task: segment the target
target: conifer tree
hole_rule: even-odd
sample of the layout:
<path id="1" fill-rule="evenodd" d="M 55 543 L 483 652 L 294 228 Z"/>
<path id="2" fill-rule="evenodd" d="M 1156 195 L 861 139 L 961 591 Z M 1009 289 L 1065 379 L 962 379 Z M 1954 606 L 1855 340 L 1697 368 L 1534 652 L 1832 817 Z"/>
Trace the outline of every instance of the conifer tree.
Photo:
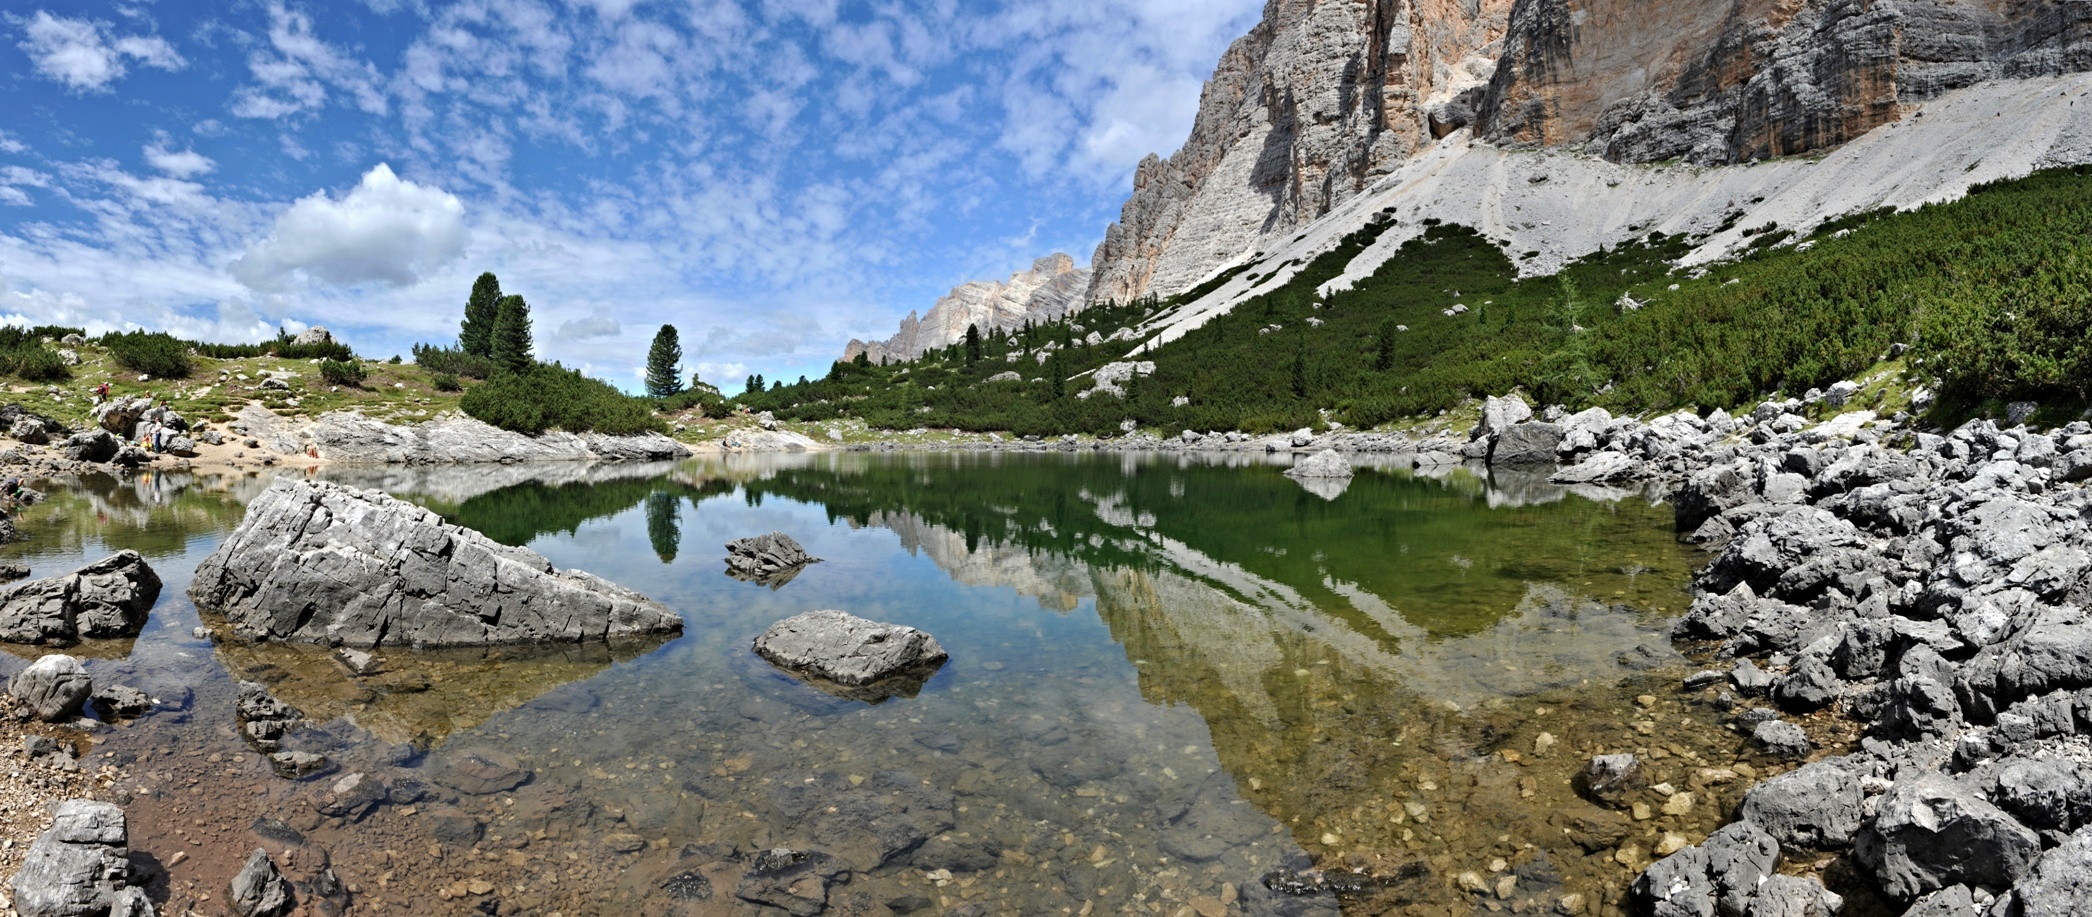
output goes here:
<path id="1" fill-rule="evenodd" d="M 459 348 L 469 355 L 485 358 L 492 356 L 494 326 L 497 322 L 502 296 L 497 278 L 492 272 L 485 272 L 475 281 L 467 304 L 459 336 Z"/>
<path id="2" fill-rule="evenodd" d="M 513 372 L 526 372 L 535 363 L 528 304 L 521 295 L 507 295 L 502 297 L 493 330 L 490 356 L 498 370 Z"/>
<path id="3" fill-rule="evenodd" d="M 1385 371 L 1393 367 L 1395 353 L 1395 337 L 1399 333 L 1396 320 L 1390 316 L 1382 322 L 1376 335 L 1376 348 L 1373 366 L 1375 370 Z"/>
<path id="4" fill-rule="evenodd" d="M 649 396 L 656 398 L 668 398 L 682 391 L 681 374 L 682 351 L 677 330 L 673 325 L 663 324 L 657 333 L 650 348 L 646 365 L 645 384 Z"/>
<path id="5" fill-rule="evenodd" d="M 970 324 L 967 330 L 965 341 L 965 364 L 970 367 L 978 363 L 982 355 L 982 345 L 981 336 L 977 324 Z"/>

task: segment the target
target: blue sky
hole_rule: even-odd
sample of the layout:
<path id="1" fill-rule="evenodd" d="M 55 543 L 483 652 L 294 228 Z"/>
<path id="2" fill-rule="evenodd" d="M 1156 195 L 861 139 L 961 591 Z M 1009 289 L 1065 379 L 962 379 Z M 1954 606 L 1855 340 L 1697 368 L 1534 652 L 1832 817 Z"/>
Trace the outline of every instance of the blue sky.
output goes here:
<path id="1" fill-rule="evenodd" d="M 824 372 L 849 337 L 887 337 L 901 316 L 967 280 L 1002 277 L 1057 249 L 1085 263 L 1130 189 L 1131 168 L 1147 153 L 1171 154 L 1187 135 L 1202 85 L 1225 46 L 1256 22 L 1257 0 L 913 0 L 901 3 L 806 0 L 337 0 L 330 2 L 27 2 L 0 13 L 0 321 L 156 329 L 207 340 L 251 340 L 316 323 L 334 329 L 365 355 L 403 354 L 414 341 L 450 342 L 473 277 L 488 269 L 532 303 L 540 355 L 634 387 L 648 341 L 662 322 L 679 326 L 689 366 L 733 387 L 751 371 L 777 379 Z"/>

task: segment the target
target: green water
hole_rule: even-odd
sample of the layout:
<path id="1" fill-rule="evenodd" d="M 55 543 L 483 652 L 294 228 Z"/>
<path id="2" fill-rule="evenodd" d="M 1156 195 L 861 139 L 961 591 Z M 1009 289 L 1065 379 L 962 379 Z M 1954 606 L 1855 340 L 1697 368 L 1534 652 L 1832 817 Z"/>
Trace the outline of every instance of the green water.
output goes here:
<path id="1" fill-rule="evenodd" d="M 306 880 L 323 857 L 348 890 L 323 903 L 368 913 L 783 914 L 736 898 L 750 853 L 781 845 L 835 856 L 827 913 L 1159 913 L 1612 913 L 1625 883 L 1668 833 L 1693 841 L 1720 822 L 1739 745 L 1697 697 L 1683 694 L 1663 637 L 1697 555 L 1675 543 L 1669 510 L 1628 494 L 1573 494 L 1530 481 L 1364 469 L 1346 487 L 1310 492 L 1261 460 L 1163 456 L 828 454 L 602 469 L 334 470 L 325 475 L 415 500 L 458 522 L 657 597 L 685 615 L 686 633 L 665 643 L 551 653 L 384 653 L 384 671 L 356 677 L 315 647 L 218 645 L 191 632 L 217 626 L 186 601 L 188 580 L 268 479 L 160 477 L 58 485 L 23 521 L 30 542 L 6 549 L 45 575 L 123 547 L 144 552 L 168 587 L 139 639 L 83 649 L 93 675 L 190 701 L 98 735 L 96 752 L 124 765 L 136 848 L 187 852 L 163 889 L 180 906 L 216 895 L 249 848 L 288 843 L 247 831 L 258 812 L 299 832 Z M 771 670 L 747 645 L 776 619 L 825 607 L 930 630 L 953 657 L 916 695 L 870 704 L 834 697 Z M 330 756 L 337 769 L 311 782 L 276 779 L 233 732 L 233 680 L 259 680 L 318 724 L 292 743 Z M 1574 797 L 1568 778 L 1589 753 L 1640 751 L 1700 805 L 1640 821 L 1600 812 Z M 774 589 L 724 576 L 722 542 L 777 529 L 825 560 Z M 519 760 L 529 781 L 489 796 L 454 792 L 457 761 L 490 750 Z M 351 772 L 394 785 L 393 801 L 345 818 L 328 795 Z M 1346 893 L 1292 896 L 1265 887 L 1271 873 L 1313 866 L 1345 876 Z"/>

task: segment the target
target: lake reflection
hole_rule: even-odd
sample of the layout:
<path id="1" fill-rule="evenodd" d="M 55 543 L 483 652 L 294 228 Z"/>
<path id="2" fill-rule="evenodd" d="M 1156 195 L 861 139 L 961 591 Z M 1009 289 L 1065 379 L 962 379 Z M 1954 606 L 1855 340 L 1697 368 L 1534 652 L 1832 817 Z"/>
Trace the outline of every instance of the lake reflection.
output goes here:
<path id="1" fill-rule="evenodd" d="M 258 838 L 247 829 L 259 810 L 299 838 L 261 824 L 263 846 L 325 849 L 290 871 L 321 894 L 327 864 L 345 886 L 324 904 L 376 913 L 1323 913 L 1612 912 L 1631 872 L 1669 832 L 1695 840 L 1718 823 L 1737 742 L 1676 687 L 1679 664 L 1663 637 L 1697 557 L 1674 540 L 1669 510 L 1625 493 L 1569 493 L 1536 481 L 1365 468 L 1341 491 L 1310 492 L 1260 458 L 1035 454 L 831 454 L 713 459 L 657 467 L 327 470 L 322 475 L 410 498 L 454 520 L 656 597 L 686 616 L 686 634 L 662 646 L 549 654 L 385 654 L 378 670 L 357 674 L 317 648 L 212 646 L 185 594 L 191 574 L 266 482 L 255 478 L 92 481 L 59 490 L 25 520 L 30 542 L 6 549 L 46 576 L 124 546 L 144 551 L 168 584 L 144 636 L 89 666 L 95 675 L 194 700 L 101 735 L 98 747 L 130 765 L 135 847 L 190 851 L 168 888 L 177 903 L 217 891 Z M 769 668 L 747 645 L 778 618 L 832 607 L 933 632 L 953 659 L 917 691 L 872 703 L 822 692 Z M 1699 806 L 1636 823 L 1578 801 L 1567 779 L 1589 752 L 1638 749 L 1703 795 Z M 317 724 L 290 742 L 334 760 L 330 774 L 299 784 L 275 778 L 232 731 L 233 679 L 261 681 Z M 724 576 L 725 540 L 782 530 L 826 560 L 774 589 Z M 335 784 L 352 773 L 387 789 L 380 800 L 343 801 Z M 777 846 L 808 853 L 788 862 L 755 856 Z"/>

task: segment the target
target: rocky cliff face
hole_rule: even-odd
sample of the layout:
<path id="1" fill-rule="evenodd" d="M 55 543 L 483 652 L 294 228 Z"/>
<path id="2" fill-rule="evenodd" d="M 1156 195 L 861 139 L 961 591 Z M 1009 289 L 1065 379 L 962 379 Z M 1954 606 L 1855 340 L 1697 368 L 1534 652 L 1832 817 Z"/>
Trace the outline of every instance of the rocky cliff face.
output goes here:
<path id="1" fill-rule="evenodd" d="M 1671 159 L 1718 165 L 1808 152 L 1843 143 L 1903 115 L 1909 105 L 1984 81 L 2092 70 L 2092 4 L 2077 0 L 1706 0 L 1520 0 L 1513 11 L 1502 59 L 1479 111 L 1482 133 L 1493 142 L 1576 146 L 1618 162 L 1649 162 Z"/>
<path id="2" fill-rule="evenodd" d="M 1326 213 L 1435 137 L 1472 121 L 1472 103 L 1493 72 L 1513 0 L 1269 0 L 1262 22 L 1226 52 L 1205 88 L 1191 137 L 1168 161 L 1152 157 L 1139 164 L 1132 197 L 1096 253 L 1088 298 L 1094 301 L 1176 293 L 1258 248 L 1264 238 L 1284 235 Z"/>
<path id="3" fill-rule="evenodd" d="M 843 359 L 852 360 L 860 353 L 868 353 L 872 361 L 913 360 L 926 352 L 962 341 L 969 326 L 978 326 L 982 332 L 1016 327 L 1028 320 L 1049 321 L 1082 307 L 1090 281 L 1090 269 L 1076 267 L 1070 255 L 1058 253 L 1035 261 L 1031 270 L 1015 274 L 1006 282 L 979 281 L 956 287 L 919 318 L 913 311 L 901 323 L 898 334 L 884 341 L 866 342 L 853 339 L 847 344 Z"/>
<path id="4" fill-rule="evenodd" d="M 1469 126 L 1494 145 L 1566 148 L 1626 164 L 1671 160 L 1723 164 L 1823 150 L 1906 116 L 1913 105 L 1977 83 L 2092 70 L 2092 0 L 1269 0 L 1263 21 L 1225 54 L 1208 86 L 1191 136 L 1174 156 L 1141 163 L 1132 195 L 1094 257 L 1090 301 L 1179 293 L 1250 254 L 1275 249 L 1449 132 Z"/>

